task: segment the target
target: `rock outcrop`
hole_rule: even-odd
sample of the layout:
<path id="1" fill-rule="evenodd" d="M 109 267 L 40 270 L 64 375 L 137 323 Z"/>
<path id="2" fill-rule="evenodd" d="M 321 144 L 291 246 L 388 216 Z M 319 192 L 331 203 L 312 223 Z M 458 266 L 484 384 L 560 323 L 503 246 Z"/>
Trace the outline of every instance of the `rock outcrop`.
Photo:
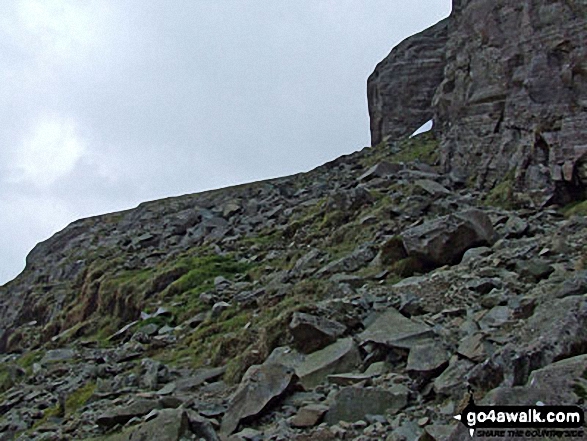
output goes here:
<path id="1" fill-rule="evenodd" d="M 426 122 L 434 118 L 431 104 L 435 91 L 442 80 L 445 64 L 445 47 L 448 39 L 449 19 L 446 19 L 418 34 L 410 37 L 401 43 L 382 61 L 378 65 L 368 79 L 367 91 L 372 145 L 376 145 L 385 140 L 394 140 L 409 135 Z"/>
<path id="2" fill-rule="evenodd" d="M 568 202 L 583 195 L 587 182 L 585 170 L 587 158 L 587 6 L 584 1 L 552 1 L 547 4 L 538 0 L 472 0 L 454 2 L 451 16 L 430 29 L 401 43 L 377 68 L 369 80 L 368 91 L 373 146 L 387 137 L 392 141 L 408 133 L 433 114 L 434 129 L 440 138 L 440 162 L 445 170 L 482 188 L 491 189 L 505 181 L 514 190 L 524 191 L 528 203 Z M 409 78 L 400 75 L 410 71 Z M 410 52 L 409 47 L 422 48 Z"/>

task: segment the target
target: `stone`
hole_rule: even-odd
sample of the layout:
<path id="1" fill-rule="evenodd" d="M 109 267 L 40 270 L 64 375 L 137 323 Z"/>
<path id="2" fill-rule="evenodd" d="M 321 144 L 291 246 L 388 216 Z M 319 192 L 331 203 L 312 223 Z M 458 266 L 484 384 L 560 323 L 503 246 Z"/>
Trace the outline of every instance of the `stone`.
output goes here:
<path id="1" fill-rule="evenodd" d="M 531 372 L 541 368 L 555 361 L 580 355 L 583 348 L 587 347 L 587 299 L 583 296 L 572 296 L 561 299 L 552 299 L 539 305 L 532 316 L 528 318 L 517 333 L 516 342 L 508 343 L 495 357 L 505 369 L 505 375 L 511 385 L 521 385 L 525 384 Z"/>
<path id="2" fill-rule="evenodd" d="M 70 361 L 76 357 L 76 352 L 72 349 L 54 349 L 46 352 L 42 359 L 40 360 L 41 365 L 46 365 L 50 363 L 56 363 Z"/>
<path id="3" fill-rule="evenodd" d="M 444 196 L 449 195 L 452 193 L 442 185 L 432 180 L 428 179 L 419 179 L 414 182 L 414 184 L 429 194 L 433 196 Z"/>
<path id="4" fill-rule="evenodd" d="M 303 361 L 294 369 L 299 378 L 299 382 L 307 389 L 313 388 L 325 380 L 328 375 L 347 372 L 352 370 L 359 365 L 361 358 L 356 345 L 352 338 L 344 338 L 320 350 L 307 355 Z"/>
<path id="5" fill-rule="evenodd" d="M 301 352 L 308 353 L 321 349 L 334 342 L 346 331 L 346 327 L 338 322 L 321 317 L 304 313 L 296 312 L 293 316 L 289 326 L 290 332 L 294 339 L 294 344 Z"/>
<path id="6" fill-rule="evenodd" d="M 548 263 L 542 260 L 534 259 L 535 260 L 522 261 L 516 262 L 516 271 L 523 277 L 529 279 L 534 282 L 537 282 L 543 279 L 547 278 L 554 272 L 554 268 Z"/>
<path id="7" fill-rule="evenodd" d="M 139 399 L 125 406 L 116 407 L 97 416 L 96 420 L 96 424 L 107 428 L 111 428 L 119 424 L 123 425 L 133 418 L 145 416 L 155 409 L 160 409 L 160 405 L 156 400 Z"/>
<path id="8" fill-rule="evenodd" d="M 422 378 L 429 378 L 434 377 L 441 373 L 448 365 L 449 358 L 449 354 L 439 341 L 433 341 L 428 343 L 415 345 L 410 350 L 406 367 L 406 370 L 410 375 Z"/>
<path id="9" fill-rule="evenodd" d="M 388 389 L 374 388 L 348 387 L 342 389 L 336 394 L 334 403 L 328 411 L 325 417 L 325 421 L 329 424 L 336 424 L 342 421 L 350 422 L 354 422 L 365 419 L 367 415 L 392 415 L 398 412 L 407 405 L 409 391 L 404 385 L 395 385 Z"/>
<path id="10" fill-rule="evenodd" d="M 232 434 L 243 420 L 254 418 L 269 406 L 274 399 L 283 395 L 292 385 L 295 381 L 295 373 L 293 369 L 276 363 L 271 363 L 260 365 L 254 365 L 249 368 L 245 374 L 237 390 L 232 397 L 227 410 L 222 421 L 220 430 L 222 434 L 227 435 Z"/>
<path id="11" fill-rule="evenodd" d="M 449 365 L 434 381 L 434 390 L 437 394 L 447 396 L 457 396 L 464 390 L 466 390 L 465 376 L 475 364 L 465 359 L 460 359 L 453 357 L 450 361 Z"/>
<path id="12" fill-rule="evenodd" d="M 214 304 L 211 311 L 211 315 L 214 319 L 215 318 L 219 317 L 222 313 L 224 311 L 229 308 L 230 308 L 231 305 L 227 302 L 222 301 Z"/>
<path id="13" fill-rule="evenodd" d="M 459 345 L 457 352 L 460 355 L 474 362 L 481 362 L 487 358 L 488 354 L 486 349 L 485 334 L 479 332 L 464 338 Z"/>
<path id="14" fill-rule="evenodd" d="M 512 317 L 512 313 L 511 309 L 507 306 L 495 306 L 485 313 L 479 321 L 479 324 L 482 330 L 485 330 L 491 328 L 496 328 L 501 326 L 508 322 Z"/>
<path id="15" fill-rule="evenodd" d="M 437 424 L 431 424 L 424 427 L 424 434 L 420 437 L 418 441 L 446 441 L 453 431 L 455 427 L 451 425 Z"/>
<path id="16" fill-rule="evenodd" d="M 362 175 L 357 179 L 360 181 L 366 181 L 370 180 L 374 178 L 385 178 L 393 176 L 402 170 L 403 166 L 399 164 L 393 164 L 386 161 L 383 161 L 373 166 L 369 169 Z"/>
<path id="17" fill-rule="evenodd" d="M 441 217 L 404 231 L 401 235 L 407 255 L 415 257 L 433 266 L 439 266 L 458 263 L 467 249 L 493 244 L 495 235 L 490 219 L 480 210 L 473 209 Z"/>
<path id="18" fill-rule="evenodd" d="M 302 428 L 313 427 L 317 425 L 321 422 L 324 415 L 328 410 L 328 406 L 319 404 L 313 404 L 302 407 L 289 423 L 294 427 Z"/>
<path id="19" fill-rule="evenodd" d="M 390 347 L 408 349 L 428 341 L 435 335 L 431 328 L 424 324 L 416 322 L 405 317 L 394 308 L 389 308 L 384 312 L 380 316 L 359 335 L 359 340 L 363 343 L 371 342 L 381 344 Z"/>
<path id="20" fill-rule="evenodd" d="M 507 221 L 504 227 L 504 233 L 507 238 L 518 238 L 524 235 L 528 229 L 528 223 L 522 219 L 516 216 L 510 216 Z"/>

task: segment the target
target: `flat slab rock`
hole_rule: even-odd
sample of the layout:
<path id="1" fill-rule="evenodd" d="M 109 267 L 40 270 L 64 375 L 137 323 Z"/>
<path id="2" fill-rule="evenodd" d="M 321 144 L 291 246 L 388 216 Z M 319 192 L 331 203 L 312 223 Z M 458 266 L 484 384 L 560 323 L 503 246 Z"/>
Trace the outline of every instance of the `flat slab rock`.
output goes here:
<path id="1" fill-rule="evenodd" d="M 147 415 L 153 410 L 161 407 L 157 400 L 139 399 L 125 406 L 116 407 L 98 416 L 96 420 L 96 424 L 108 428 L 114 427 L 118 424 L 124 424 L 135 417 L 141 417 Z"/>
<path id="2" fill-rule="evenodd" d="M 307 355 L 288 348 L 281 347 L 274 350 L 266 362 L 267 363 L 276 363 L 288 366 L 294 369 L 300 383 L 304 388 L 309 389 L 313 388 L 327 379 L 329 375 L 350 372 L 354 371 L 361 361 L 361 357 L 358 349 L 353 339 L 349 338 L 339 339 L 334 343 L 320 350 Z"/>
<path id="3" fill-rule="evenodd" d="M 379 415 L 394 414 L 407 405 L 409 391 L 404 385 L 396 385 L 389 389 L 373 388 L 351 387 L 346 387 L 340 390 L 334 399 L 334 403 L 330 408 L 325 417 L 325 421 L 329 424 L 336 424 L 341 421 L 352 422 L 358 421 L 363 419 L 368 415 Z"/>
<path id="4" fill-rule="evenodd" d="M 236 392 L 230 401 L 228 410 L 223 418 L 220 431 L 225 435 L 230 435 L 236 430 L 241 421 L 254 417 L 258 415 L 269 406 L 272 401 L 286 392 L 294 382 L 296 378 L 294 370 L 290 367 L 275 363 L 259 365 L 251 366 L 245 374 Z"/>
<path id="5" fill-rule="evenodd" d="M 409 349 L 419 344 L 430 341 L 434 334 L 433 330 L 425 324 L 419 323 L 407 318 L 394 308 L 389 308 L 384 312 L 378 318 L 359 335 L 359 340 L 363 343 L 372 342 L 385 345 L 391 347 Z"/>

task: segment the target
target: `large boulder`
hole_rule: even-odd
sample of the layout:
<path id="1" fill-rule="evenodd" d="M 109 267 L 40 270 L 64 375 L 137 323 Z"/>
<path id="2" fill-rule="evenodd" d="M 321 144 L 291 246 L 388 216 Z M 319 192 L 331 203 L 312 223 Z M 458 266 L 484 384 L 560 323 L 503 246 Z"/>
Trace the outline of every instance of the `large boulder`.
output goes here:
<path id="1" fill-rule="evenodd" d="M 466 250 L 480 246 L 494 244 L 495 234 L 491 221 L 487 215 L 478 209 L 472 209 L 442 217 L 426 222 L 421 225 L 408 229 L 401 234 L 405 250 L 409 256 L 417 258 L 429 265 L 436 266 L 459 263 Z"/>

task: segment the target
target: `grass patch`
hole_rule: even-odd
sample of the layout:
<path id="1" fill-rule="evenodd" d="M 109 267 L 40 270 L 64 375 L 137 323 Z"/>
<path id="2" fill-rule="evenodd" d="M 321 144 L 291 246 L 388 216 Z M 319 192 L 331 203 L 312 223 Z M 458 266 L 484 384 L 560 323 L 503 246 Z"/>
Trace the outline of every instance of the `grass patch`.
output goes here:
<path id="1" fill-rule="evenodd" d="M 491 206 L 507 209 L 511 209 L 515 207 L 514 194 L 514 186 L 515 174 L 514 170 L 511 170 L 500 183 L 499 183 L 490 191 L 485 199 L 485 204 Z"/>
<path id="2" fill-rule="evenodd" d="M 572 203 L 564 207 L 562 211 L 565 217 L 578 216 L 587 216 L 587 200 L 585 201 L 581 201 Z"/>
<path id="3" fill-rule="evenodd" d="M 96 388 L 96 383 L 92 382 L 89 382 L 75 391 L 66 398 L 65 405 L 65 415 L 71 414 L 76 412 L 83 406 L 88 402 L 94 393 Z"/>

